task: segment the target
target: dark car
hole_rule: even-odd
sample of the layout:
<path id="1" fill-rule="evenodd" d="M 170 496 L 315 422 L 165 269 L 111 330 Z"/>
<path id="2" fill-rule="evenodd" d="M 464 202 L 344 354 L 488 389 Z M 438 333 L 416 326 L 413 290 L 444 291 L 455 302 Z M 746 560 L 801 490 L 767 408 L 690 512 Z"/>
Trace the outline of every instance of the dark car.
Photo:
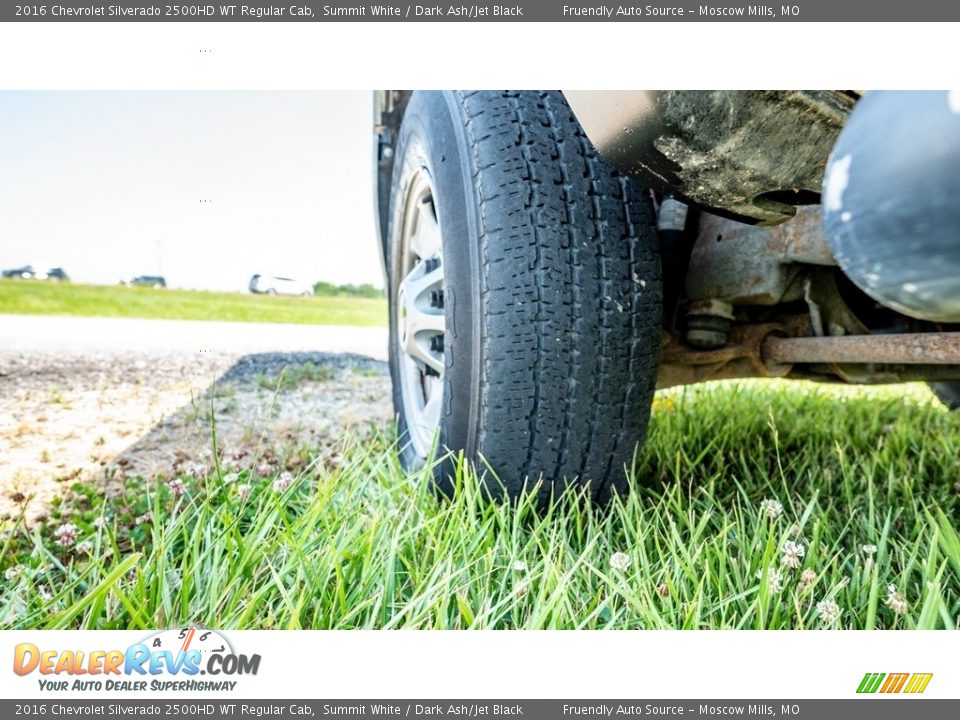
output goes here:
<path id="1" fill-rule="evenodd" d="M 166 287 L 166 282 L 164 276 L 140 275 L 131 278 L 122 282 L 123 285 L 141 287 L 164 288 Z"/>
<path id="2" fill-rule="evenodd" d="M 492 495 L 519 495 L 526 484 L 541 481 L 540 500 L 565 487 L 584 487 L 598 501 L 624 489 L 638 443 L 643 441 L 655 389 L 724 378 L 791 378 L 850 383 L 930 382 L 947 405 L 960 403 L 960 93 L 822 91 L 439 92 L 380 91 L 374 97 L 376 208 L 390 304 L 390 365 L 402 461 L 409 468 L 422 467 L 434 451 L 474 461 Z M 454 467 L 445 460 L 435 470 L 436 482 L 449 491 Z"/>
<path id="3" fill-rule="evenodd" d="M 12 279 L 28 279 L 58 281 L 68 281 L 69 278 L 65 271 L 60 267 L 51 268 L 45 272 L 36 270 L 32 265 L 27 265 L 19 268 L 7 269 L 2 271 L 2 277 Z"/>

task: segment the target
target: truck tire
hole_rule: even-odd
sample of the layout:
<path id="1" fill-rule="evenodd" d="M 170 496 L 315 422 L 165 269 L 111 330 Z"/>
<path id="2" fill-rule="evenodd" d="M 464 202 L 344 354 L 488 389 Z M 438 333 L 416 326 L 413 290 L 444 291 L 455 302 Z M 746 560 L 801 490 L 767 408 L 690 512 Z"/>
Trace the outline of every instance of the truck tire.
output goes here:
<path id="1" fill-rule="evenodd" d="M 931 388 L 941 401 L 948 409 L 953 410 L 960 409 L 960 382 L 936 382 L 929 384 Z"/>
<path id="2" fill-rule="evenodd" d="M 627 469 L 646 430 L 655 383 L 660 344 L 662 294 L 652 196 L 600 159 L 560 92 L 415 92 L 408 103 L 397 140 L 388 225 L 387 260 L 390 306 L 390 362 L 401 459 L 407 469 L 422 468 L 432 451 L 444 459 L 434 467 L 434 480 L 442 492 L 452 493 L 458 454 L 472 462 L 488 496 L 515 498 L 535 488 L 541 504 L 568 487 L 583 488 L 599 503 L 627 487 Z"/>

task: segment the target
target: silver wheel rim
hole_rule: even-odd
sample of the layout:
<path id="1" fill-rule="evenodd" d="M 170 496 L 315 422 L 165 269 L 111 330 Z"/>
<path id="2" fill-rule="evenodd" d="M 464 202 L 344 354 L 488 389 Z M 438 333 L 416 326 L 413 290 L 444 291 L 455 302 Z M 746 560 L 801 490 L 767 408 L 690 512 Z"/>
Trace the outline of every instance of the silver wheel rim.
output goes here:
<path id="1" fill-rule="evenodd" d="M 441 232 L 432 183 L 426 170 L 421 168 L 410 181 L 403 206 L 404 210 L 400 240 L 399 275 L 401 279 L 397 288 L 397 336 L 401 393 L 409 441 L 419 458 L 430 454 L 439 427 L 443 401 L 444 369 L 444 312 L 443 305 L 444 275 Z"/>

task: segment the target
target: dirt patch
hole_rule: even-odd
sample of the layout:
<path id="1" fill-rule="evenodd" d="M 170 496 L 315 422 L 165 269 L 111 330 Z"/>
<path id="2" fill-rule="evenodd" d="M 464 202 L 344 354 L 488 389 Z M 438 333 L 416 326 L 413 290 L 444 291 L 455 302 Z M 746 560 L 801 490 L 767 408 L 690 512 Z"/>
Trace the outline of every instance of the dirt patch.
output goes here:
<path id="1" fill-rule="evenodd" d="M 44 517 L 52 499 L 76 480 L 114 486 L 128 476 L 170 478 L 179 473 L 208 474 L 214 466 L 214 446 L 224 472 L 256 466 L 262 474 L 299 468 L 312 461 L 334 462 L 344 430 L 361 435 L 384 428 L 391 415 L 389 381 L 384 363 L 357 356 L 317 353 L 233 355 L 200 354 L 163 355 L 113 354 L 61 357 L 37 354 L 0 355 L 0 518 L 24 515 L 28 523 Z"/>

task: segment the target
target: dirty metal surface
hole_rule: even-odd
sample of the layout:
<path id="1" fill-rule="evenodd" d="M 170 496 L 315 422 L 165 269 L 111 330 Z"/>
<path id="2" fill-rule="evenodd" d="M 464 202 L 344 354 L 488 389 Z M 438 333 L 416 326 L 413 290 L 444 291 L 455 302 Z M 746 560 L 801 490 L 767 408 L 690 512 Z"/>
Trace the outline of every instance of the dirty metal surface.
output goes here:
<path id="1" fill-rule="evenodd" d="M 608 162 L 660 192 L 673 194 L 704 209 L 713 210 L 754 223 L 773 225 L 789 219 L 796 213 L 793 204 L 805 204 L 818 199 L 828 156 L 857 96 L 841 91 L 569 91 L 564 93 L 593 144 Z"/>
<path id="2" fill-rule="evenodd" d="M 753 226 L 707 213 L 701 215 L 699 234 L 691 255 L 686 282 L 687 296 L 693 300 L 720 299 L 738 305 L 774 305 L 781 302 L 802 297 L 802 284 L 797 282 L 803 265 L 834 266 L 835 262 L 823 229 L 820 207 L 799 208 L 796 217 L 780 225 L 770 228 Z"/>

